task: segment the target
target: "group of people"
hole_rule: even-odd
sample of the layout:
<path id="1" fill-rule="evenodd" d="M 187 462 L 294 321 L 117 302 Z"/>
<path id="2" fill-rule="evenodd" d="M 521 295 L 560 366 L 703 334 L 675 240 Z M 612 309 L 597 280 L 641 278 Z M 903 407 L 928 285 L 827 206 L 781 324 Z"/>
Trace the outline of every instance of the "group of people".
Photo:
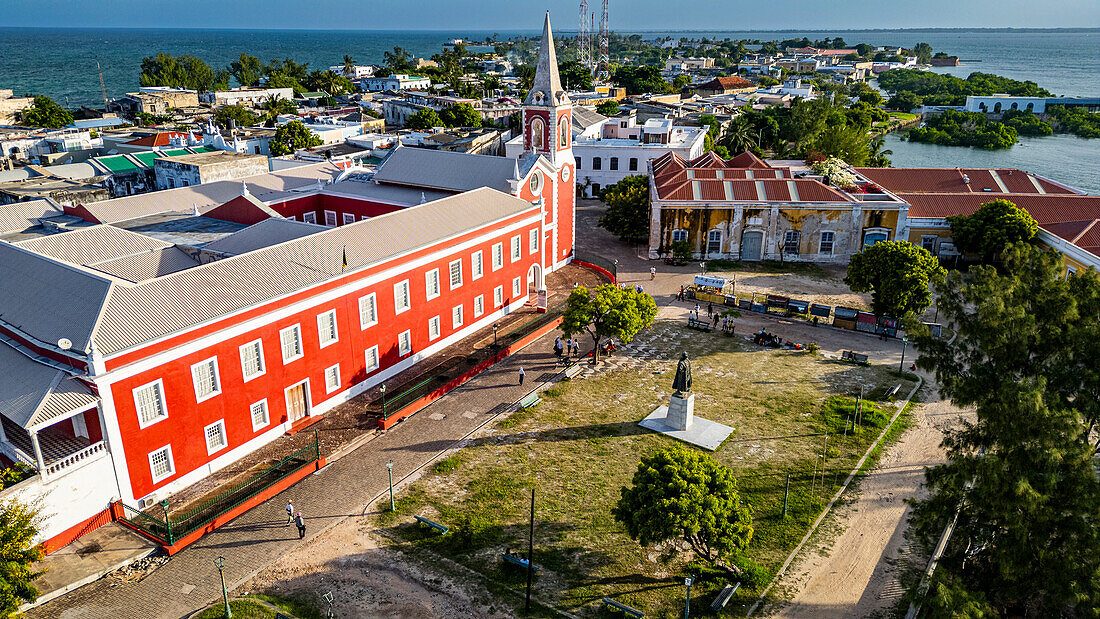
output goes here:
<path id="1" fill-rule="evenodd" d="M 579 339 L 568 338 L 564 343 L 560 337 L 556 337 L 553 347 L 554 353 L 559 360 L 564 359 L 568 359 L 574 357 L 579 357 L 580 349 Z"/>
<path id="2" fill-rule="evenodd" d="M 775 348 L 785 348 L 797 350 L 802 350 L 802 345 L 789 340 L 785 340 L 779 336 L 767 332 L 763 327 L 762 329 L 754 334 L 753 341 L 759 345 Z"/>
<path id="3" fill-rule="evenodd" d="M 293 522 L 297 527 L 300 539 L 304 538 L 306 527 L 301 511 L 297 511 L 295 515 L 295 509 L 291 501 L 289 499 L 286 507 L 287 521 L 284 526 L 288 526 Z"/>

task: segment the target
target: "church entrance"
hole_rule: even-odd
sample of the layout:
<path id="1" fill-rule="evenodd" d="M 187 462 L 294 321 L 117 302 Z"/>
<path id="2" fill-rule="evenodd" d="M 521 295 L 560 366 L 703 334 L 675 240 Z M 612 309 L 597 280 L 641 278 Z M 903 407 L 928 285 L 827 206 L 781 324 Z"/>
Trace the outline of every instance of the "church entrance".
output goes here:
<path id="1" fill-rule="evenodd" d="M 528 294 L 535 294 L 544 288 L 543 273 L 541 265 L 536 263 L 532 265 L 527 274 Z"/>

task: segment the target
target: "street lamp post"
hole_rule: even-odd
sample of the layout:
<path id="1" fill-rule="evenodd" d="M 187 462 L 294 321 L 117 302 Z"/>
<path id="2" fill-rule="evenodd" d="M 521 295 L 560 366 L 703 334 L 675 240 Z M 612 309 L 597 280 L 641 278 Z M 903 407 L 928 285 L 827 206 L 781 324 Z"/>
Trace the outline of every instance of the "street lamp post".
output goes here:
<path id="1" fill-rule="evenodd" d="M 224 612 L 224 617 L 227 619 L 232 619 L 232 612 L 229 603 L 227 590 L 224 575 L 225 557 L 219 556 L 214 559 L 214 563 L 219 572 L 223 592 Z"/>
<path id="2" fill-rule="evenodd" d="M 386 390 L 386 386 L 383 382 L 380 386 L 380 391 L 382 399 L 382 411 L 384 419 L 388 420 L 388 416 L 386 410 L 386 402 L 385 398 Z"/>
<path id="3" fill-rule="evenodd" d="M 396 510 L 394 498 L 393 487 L 392 471 L 393 467 L 393 462 L 389 461 L 386 465 L 388 470 L 389 482 L 389 488 L 391 507 L 391 512 L 395 512 Z"/>
<path id="4" fill-rule="evenodd" d="M 694 580 L 692 576 L 685 577 L 684 583 L 686 587 L 685 607 L 684 614 L 684 618 L 687 619 L 689 618 L 690 610 L 690 590 Z"/>
<path id="5" fill-rule="evenodd" d="M 901 360 L 899 364 L 899 375 L 903 371 L 904 361 L 907 344 L 907 336 L 904 334 L 902 339 L 903 347 L 901 356 Z"/>

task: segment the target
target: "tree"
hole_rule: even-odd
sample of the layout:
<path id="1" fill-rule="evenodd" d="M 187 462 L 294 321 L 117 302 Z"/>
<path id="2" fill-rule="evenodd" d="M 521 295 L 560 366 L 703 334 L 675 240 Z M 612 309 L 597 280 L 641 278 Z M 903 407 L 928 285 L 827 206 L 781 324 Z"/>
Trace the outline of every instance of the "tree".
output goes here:
<path id="1" fill-rule="evenodd" d="M 867 165 L 871 167 L 890 167 L 891 163 L 889 156 L 893 154 L 892 150 L 884 148 L 885 144 L 885 138 L 881 135 L 877 135 L 869 140 L 869 149 Z"/>
<path id="2" fill-rule="evenodd" d="M 259 85 L 263 70 L 260 60 L 256 57 L 241 53 L 238 60 L 232 62 L 227 70 L 237 81 L 240 85 L 250 87 L 255 87 Z"/>
<path id="3" fill-rule="evenodd" d="M 655 66 L 634 66 L 624 65 L 616 68 L 612 76 L 612 81 L 616 84 L 625 88 L 628 95 L 633 95 L 651 93 L 667 93 L 673 91 L 673 87 L 661 75 L 660 68 Z"/>
<path id="4" fill-rule="evenodd" d="M 720 140 L 720 144 L 724 146 L 732 153 L 740 153 L 750 151 L 759 145 L 756 142 L 757 136 L 747 118 L 740 116 L 730 122 Z"/>
<path id="5" fill-rule="evenodd" d="M 967 273 L 954 273 L 942 285 L 938 308 L 957 336 L 948 341 L 931 337 L 927 330 L 911 329 L 921 354 L 916 364 L 935 373 L 940 393 L 961 407 L 974 407 L 975 419 L 946 433 L 947 462 L 926 471 L 930 495 L 915 506 L 913 524 L 917 538 L 927 549 L 935 545 L 948 521 L 958 517 L 925 601 L 931 616 L 947 616 L 960 600 L 989 609 L 996 616 L 1095 616 L 1100 607 L 1096 576 L 1100 571 L 1100 483 L 1093 468 L 1097 450 L 1095 430 L 1100 414 L 1100 377 L 1094 365 L 1100 307 L 1100 276 L 1093 270 L 1066 279 L 1064 258 L 1057 252 L 1024 244 L 1008 248 L 1003 273 L 989 266 L 975 266 Z"/>
<path id="6" fill-rule="evenodd" d="M 618 101 L 613 99 L 608 100 L 598 103 L 595 107 L 595 111 L 604 116 L 611 117 L 618 116 L 620 109 L 620 105 Z"/>
<path id="7" fill-rule="evenodd" d="M 413 63 L 413 56 L 399 46 L 395 46 L 392 51 L 383 52 L 383 61 L 391 74 L 406 73 L 413 71 L 417 68 Z"/>
<path id="8" fill-rule="evenodd" d="M 73 117 L 71 113 L 60 106 L 46 95 L 38 95 L 34 97 L 32 107 L 23 111 L 20 116 L 22 124 L 35 127 L 54 128 L 59 128 L 67 126 L 73 122 Z"/>
<path id="9" fill-rule="evenodd" d="M 228 88 L 230 73 L 226 70 L 215 70 L 201 59 L 189 54 L 177 57 L 159 51 L 156 56 L 143 58 L 141 65 L 140 86 L 163 86 L 188 89 L 202 92 Z"/>
<path id="10" fill-rule="evenodd" d="M 280 115 L 297 113 L 297 106 L 294 101 L 276 96 L 272 96 L 267 98 L 261 105 L 261 109 L 265 110 L 265 119 L 273 123 L 276 118 Z"/>
<path id="11" fill-rule="evenodd" d="M 577 60 L 572 60 L 563 63 L 559 63 L 559 74 L 563 87 L 570 90 L 590 90 L 593 84 L 591 71 Z"/>
<path id="12" fill-rule="evenodd" d="M 919 63 L 924 64 L 929 64 L 931 61 L 933 48 L 928 43 L 920 42 L 913 48 L 913 52 L 916 56 Z"/>
<path id="13" fill-rule="evenodd" d="M 437 112 L 431 108 L 422 108 L 410 117 L 405 124 L 406 128 L 421 131 L 427 131 L 445 125 Z"/>
<path id="14" fill-rule="evenodd" d="M 443 124 L 448 127 L 481 127 L 483 123 L 483 118 L 479 111 L 474 108 L 468 103 L 461 103 L 447 107 L 440 112 L 438 116 Z"/>
<path id="15" fill-rule="evenodd" d="M 690 76 L 683 74 L 676 76 L 673 80 L 672 85 L 674 89 L 678 91 L 682 90 L 688 86 L 691 82 Z"/>
<path id="16" fill-rule="evenodd" d="M 908 113 L 923 104 L 923 100 L 921 96 L 909 91 L 900 91 L 892 96 L 886 104 L 889 109 L 893 109 L 902 112 Z"/>
<path id="17" fill-rule="evenodd" d="M 234 120 L 237 127 L 246 127 L 254 125 L 259 121 L 259 117 L 249 109 L 238 104 L 221 107 L 217 109 L 214 114 L 215 123 L 224 130 L 230 129 L 230 120 Z"/>
<path id="18" fill-rule="evenodd" d="M 343 65 L 344 77 L 350 78 L 355 76 L 355 62 L 353 58 L 349 55 L 345 53 L 343 60 Z"/>
<path id="19" fill-rule="evenodd" d="M 631 242 L 640 242 L 648 238 L 650 217 L 649 184 L 649 177 L 644 175 L 631 175 L 605 188 L 600 196 L 607 206 L 607 210 L 598 222 L 600 226 L 619 236 L 620 240 Z"/>
<path id="20" fill-rule="evenodd" d="M 561 329 L 568 338 L 586 331 L 594 341 L 593 365 L 598 360 L 601 343 L 607 338 L 616 338 L 625 344 L 631 342 L 639 331 L 652 323 L 657 311 L 653 297 L 632 287 L 621 288 L 613 284 L 605 284 L 597 287 L 592 294 L 585 286 L 574 288 L 567 300 Z"/>
<path id="21" fill-rule="evenodd" d="M 946 272 L 928 251 L 905 241 L 881 241 L 855 254 L 851 257 L 844 282 L 855 292 L 872 292 L 872 310 L 876 315 L 900 318 L 913 314 L 919 315 L 932 304 L 930 285 L 938 285 L 946 277 Z"/>
<path id="22" fill-rule="evenodd" d="M 0 614 L 6 617 L 14 615 L 22 604 L 35 601 L 39 592 L 32 582 L 43 572 L 37 572 L 32 569 L 32 564 L 42 558 L 41 548 L 33 542 L 38 533 L 36 510 L 13 500 L 0 502 Z"/>
<path id="23" fill-rule="evenodd" d="M 528 90 L 532 87 L 534 77 L 536 72 L 535 67 L 525 64 L 519 65 L 514 68 L 514 76 L 520 80 L 519 87 L 522 90 Z"/>
<path id="24" fill-rule="evenodd" d="M 742 503 L 732 471 L 709 455 L 675 446 L 642 458 L 632 480 L 632 486 L 621 488 L 621 497 L 612 510 L 613 517 L 625 526 L 629 536 L 644 546 L 671 540 L 684 540 L 696 555 L 711 564 L 736 573 L 724 564 L 750 543 L 753 533 L 751 509 Z"/>
<path id="25" fill-rule="evenodd" d="M 321 139 L 298 120 L 293 120 L 278 127 L 269 144 L 270 155 L 277 156 L 292 154 L 297 150 L 322 145 Z"/>
<path id="26" fill-rule="evenodd" d="M 952 239 L 958 249 L 964 253 L 980 254 L 987 261 L 992 260 L 995 255 L 1003 252 L 1010 245 L 1029 242 L 1038 232 L 1038 224 L 1027 211 L 1004 199 L 996 199 L 981 205 L 977 211 L 970 215 L 949 216 L 947 220 L 951 227 Z"/>

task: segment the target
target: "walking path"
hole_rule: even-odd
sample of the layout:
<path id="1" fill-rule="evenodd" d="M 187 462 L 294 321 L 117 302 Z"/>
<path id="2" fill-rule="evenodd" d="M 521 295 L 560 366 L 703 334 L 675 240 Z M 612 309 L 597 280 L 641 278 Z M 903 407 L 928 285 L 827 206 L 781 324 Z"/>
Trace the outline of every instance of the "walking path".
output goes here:
<path id="1" fill-rule="evenodd" d="M 386 461 L 393 461 L 394 481 L 399 481 L 518 400 L 558 371 L 551 350 L 555 332 L 550 333 L 401 423 L 284 492 L 196 542 L 139 582 L 120 584 L 104 579 L 27 612 L 28 617 L 76 619 L 109 617 L 146 618 L 180 618 L 221 596 L 220 581 L 212 560 L 221 555 L 226 558 L 225 579 L 230 588 L 245 581 L 278 558 L 349 517 L 362 515 L 369 501 L 387 488 Z M 307 524 L 306 540 L 299 541 L 294 527 L 287 527 L 284 508 L 289 498 L 302 512 Z M 518 367 L 523 366 L 528 376 L 524 386 L 518 385 Z"/>

